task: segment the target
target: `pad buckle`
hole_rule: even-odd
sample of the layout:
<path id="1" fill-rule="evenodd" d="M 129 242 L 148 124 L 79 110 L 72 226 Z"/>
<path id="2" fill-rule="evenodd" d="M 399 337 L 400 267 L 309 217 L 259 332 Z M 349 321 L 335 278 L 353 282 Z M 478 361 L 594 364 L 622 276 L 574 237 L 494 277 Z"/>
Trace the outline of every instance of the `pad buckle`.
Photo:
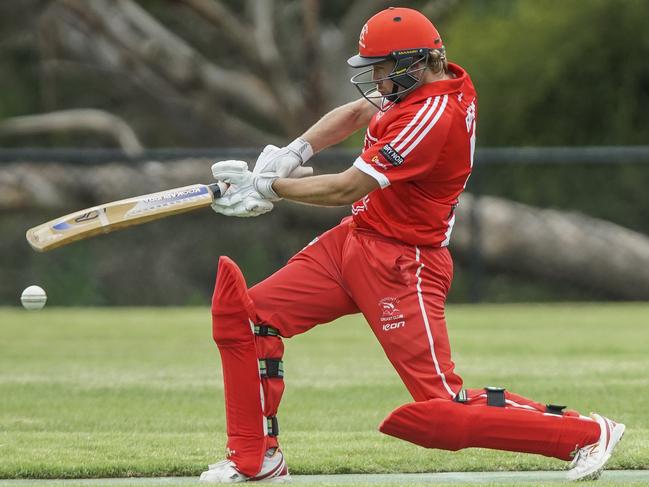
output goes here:
<path id="1" fill-rule="evenodd" d="M 505 388 L 489 386 L 484 388 L 487 394 L 487 405 L 497 407 L 505 407 L 506 403 L 505 396 Z"/>
<path id="2" fill-rule="evenodd" d="M 563 411 L 566 407 L 566 406 L 551 404 L 546 404 L 546 408 L 545 413 L 559 415 L 559 416 L 563 416 Z"/>
<path id="3" fill-rule="evenodd" d="M 461 389 L 454 398 L 453 400 L 456 402 L 461 403 L 466 403 L 470 400 L 469 399 L 467 392 L 465 389 Z"/>
<path id="4" fill-rule="evenodd" d="M 284 373 L 283 362 L 281 359 L 267 358 L 258 359 L 259 364 L 260 376 L 263 378 L 284 378 Z"/>
<path id="5" fill-rule="evenodd" d="M 278 421 L 275 415 L 270 417 L 266 417 L 267 425 L 267 432 L 268 436 L 273 437 L 277 437 L 279 434 L 279 430 Z"/>

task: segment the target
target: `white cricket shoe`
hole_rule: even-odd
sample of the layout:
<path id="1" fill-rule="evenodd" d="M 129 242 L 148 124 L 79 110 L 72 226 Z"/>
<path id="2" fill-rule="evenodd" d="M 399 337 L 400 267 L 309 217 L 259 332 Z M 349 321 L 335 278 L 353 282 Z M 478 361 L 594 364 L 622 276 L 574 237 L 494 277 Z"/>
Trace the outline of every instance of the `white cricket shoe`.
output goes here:
<path id="1" fill-rule="evenodd" d="M 606 463 L 610 458 L 613 450 L 623 436 L 625 429 L 625 425 L 621 423 L 617 423 L 607 418 L 595 413 L 591 413 L 591 417 L 598 422 L 601 430 L 600 437 L 598 442 L 585 446 L 578 451 L 573 460 L 569 466 L 570 470 L 567 473 L 568 480 L 595 480 L 599 478 L 603 470 Z"/>
<path id="2" fill-rule="evenodd" d="M 283 454 L 279 448 L 271 448 L 266 452 L 260 473 L 252 477 L 248 477 L 237 470 L 235 464 L 230 460 L 224 460 L 209 466 L 209 470 L 202 473 L 198 482 L 209 483 L 237 483 L 251 481 L 261 481 L 279 483 L 290 481 L 290 475 Z"/>

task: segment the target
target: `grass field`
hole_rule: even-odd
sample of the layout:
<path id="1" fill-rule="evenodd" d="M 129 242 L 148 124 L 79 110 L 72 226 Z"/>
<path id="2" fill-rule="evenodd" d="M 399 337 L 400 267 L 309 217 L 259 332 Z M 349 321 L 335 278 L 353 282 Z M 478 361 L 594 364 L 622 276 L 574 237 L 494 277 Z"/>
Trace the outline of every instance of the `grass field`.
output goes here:
<path id="1" fill-rule="evenodd" d="M 222 457 L 225 439 L 221 376 L 217 350 L 211 339 L 209 309 L 46 309 L 38 313 L 5 307 L 0 310 L 0 478 L 66 478 L 148 476 L 196 476 L 210 463 Z M 540 401 L 567 404 L 586 413 L 595 410 L 627 424 L 627 433 L 609 466 L 615 469 L 649 469 L 649 417 L 647 412 L 649 372 L 649 305 L 619 304 L 615 305 L 545 305 L 451 306 L 448 313 L 449 329 L 459 373 L 463 375 L 466 386 L 501 385 Z M 423 449 L 377 433 L 376 426 L 391 410 L 410 399 L 361 317 L 345 318 L 286 342 L 285 364 L 287 388 L 279 415 L 283 448 L 293 474 L 531 470 L 563 469 L 565 463 L 536 456 L 472 449 L 454 453 Z"/>

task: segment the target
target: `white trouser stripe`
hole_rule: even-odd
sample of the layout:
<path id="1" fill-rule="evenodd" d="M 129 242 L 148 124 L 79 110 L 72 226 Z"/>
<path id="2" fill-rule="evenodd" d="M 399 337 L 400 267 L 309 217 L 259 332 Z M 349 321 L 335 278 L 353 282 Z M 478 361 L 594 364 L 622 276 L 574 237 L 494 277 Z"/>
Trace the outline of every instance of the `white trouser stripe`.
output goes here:
<path id="1" fill-rule="evenodd" d="M 261 380 L 261 374 L 258 368 L 259 383 L 260 395 L 260 403 L 262 412 L 265 410 L 265 400 L 264 393 L 263 384 Z M 262 425 L 264 436 L 268 436 L 268 427 L 267 420 L 263 413 L 262 414 Z M 254 336 L 255 323 L 249 318 L 249 323 L 251 330 Z"/>
<path id="2" fill-rule="evenodd" d="M 424 304 L 421 286 L 422 279 L 421 278 L 420 273 L 424 266 L 423 262 L 420 259 L 420 251 L 417 245 L 415 246 L 416 254 L 416 261 L 420 264 L 416 272 L 417 282 L 416 286 L 417 288 L 418 298 L 421 312 L 428 338 L 431 354 L 435 367 L 437 373 L 441 378 L 447 392 L 454 398 L 456 395 L 448 385 L 444 374 L 441 372 L 434 348 L 434 342 L 430 326 Z"/>
<path id="3" fill-rule="evenodd" d="M 538 411 L 538 409 L 532 406 L 528 405 L 520 404 L 506 398 L 505 402 L 517 408 L 525 409 L 534 411 Z M 478 395 L 473 397 L 474 398 L 469 398 L 469 401 L 480 398 L 487 398 L 487 394 L 482 394 Z M 557 415 L 552 414 L 555 416 L 560 417 Z"/>
<path id="4" fill-rule="evenodd" d="M 520 404 L 508 399 L 506 399 L 506 403 L 518 408 L 526 409 L 534 411 L 538 411 L 538 409 L 532 406 L 528 405 Z"/>

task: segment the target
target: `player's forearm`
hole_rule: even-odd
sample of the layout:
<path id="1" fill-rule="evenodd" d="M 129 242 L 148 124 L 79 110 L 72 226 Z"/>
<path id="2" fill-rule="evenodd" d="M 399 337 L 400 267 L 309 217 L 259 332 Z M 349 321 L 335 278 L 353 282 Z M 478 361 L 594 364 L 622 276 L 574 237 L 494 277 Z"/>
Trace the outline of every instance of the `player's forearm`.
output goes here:
<path id="1" fill-rule="evenodd" d="M 273 181 L 272 187 L 276 194 L 285 199 L 308 204 L 324 206 L 342 206 L 353 203 L 379 187 L 378 181 L 353 166 L 342 173 L 316 176 L 298 179 L 286 178 L 280 178 Z"/>
<path id="2" fill-rule="evenodd" d="M 273 184 L 273 188 L 278 195 L 285 199 L 307 204 L 322 206 L 343 206 L 352 203 L 356 198 L 353 192 L 342 187 L 337 180 L 339 175 L 337 174 L 328 174 L 298 179 L 282 178 L 276 180 Z"/>
<path id="3" fill-rule="evenodd" d="M 336 108 L 325 115 L 300 137 L 309 142 L 316 153 L 326 148 L 339 143 L 346 139 L 356 131 L 364 127 L 368 124 L 376 109 L 364 99 L 361 99 Z"/>
<path id="4" fill-rule="evenodd" d="M 341 173 L 316 176 L 298 179 L 288 178 L 276 179 L 271 186 L 277 195 L 286 199 L 307 204 L 323 206 L 342 206 L 350 204 L 360 199 L 378 187 L 378 183 L 372 178 L 359 171 L 353 167 Z"/>

